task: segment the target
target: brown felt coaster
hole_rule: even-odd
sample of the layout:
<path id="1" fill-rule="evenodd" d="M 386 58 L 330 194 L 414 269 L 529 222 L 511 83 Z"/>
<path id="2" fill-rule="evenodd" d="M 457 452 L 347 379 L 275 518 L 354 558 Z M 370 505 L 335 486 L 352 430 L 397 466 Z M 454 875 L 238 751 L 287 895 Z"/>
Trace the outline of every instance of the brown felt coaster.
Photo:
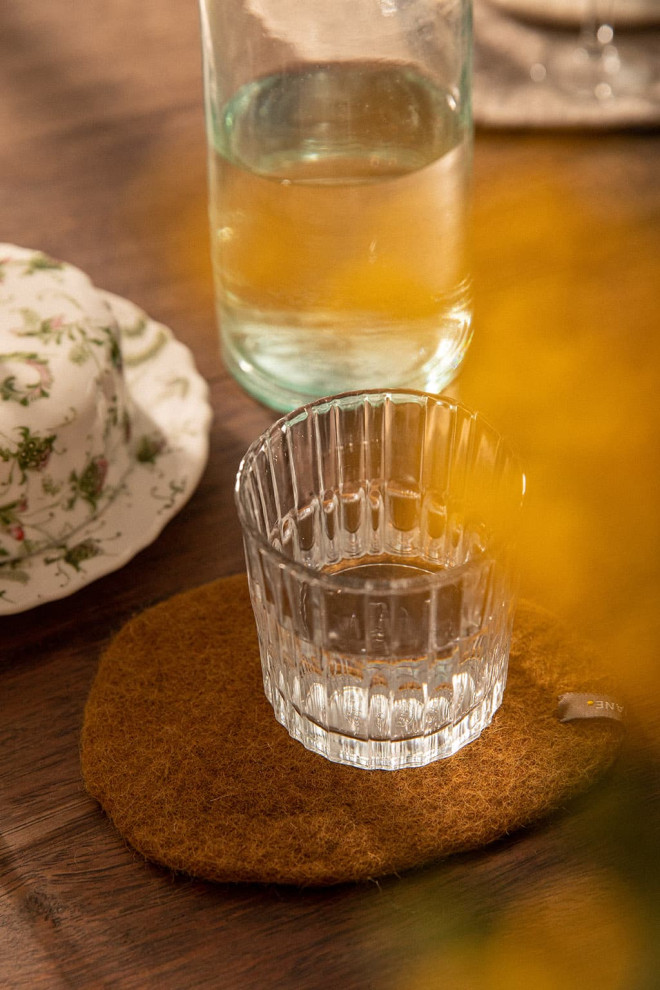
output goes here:
<path id="1" fill-rule="evenodd" d="M 483 736 L 451 758 L 423 768 L 390 772 L 361 770 L 337 765 L 305 750 L 277 723 L 263 693 L 257 643 L 245 577 L 238 574 L 177 596 L 128 621 L 104 654 L 87 703 L 82 736 L 82 767 L 87 790 L 99 801 L 125 839 L 148 859 L 195 876 L 218 881 L 264 881 L 308 885 L 364 879 L 415 867 L 454 852 L 474 849 L 542 817 L 591 783 L 613 761 L 620 743 L 621 725 L 603 720 L 562 723 L 557 718 L 557 696 L 568 691 L 608 691 L 612 687 L 596 674 L 599 666 L 586 648 L 574 642 L 551 615 L 525 602 L 518 607 L 505 701 Z"/>

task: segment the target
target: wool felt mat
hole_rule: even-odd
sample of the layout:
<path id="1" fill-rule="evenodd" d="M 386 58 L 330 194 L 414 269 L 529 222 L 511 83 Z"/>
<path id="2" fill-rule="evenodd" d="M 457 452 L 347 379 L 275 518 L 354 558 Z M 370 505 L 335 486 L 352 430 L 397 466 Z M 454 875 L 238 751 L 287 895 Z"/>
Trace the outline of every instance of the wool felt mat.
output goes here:
<path id="1" fill-rule="evenodd" d="M 574 640 L 552 615 L 527 602 L 520 602 L 516 615 L 504 703 L 480 738 L 451 757 L 422 768 L 393 771 L 370 771 L 338 765 L 304 749 L 277 722 L 263 692 L 257 640 L 245 576 L 237 574 L 175 596 L 128 621 L 103 654 L 86 706 L 80 746 L 84 783 L 131 846 L 148 859 L 177 871 L 208 880 L 320 885 L 373 878 L 429 863 L 449 854 L 475 849 L 543 818 L 593 782 L 614 760 L 621 741 L 621 724 L 599 719 L 561 724 L 557 715 L 558 695 L 568 691 L 611 691 L 589 649 Z"/>

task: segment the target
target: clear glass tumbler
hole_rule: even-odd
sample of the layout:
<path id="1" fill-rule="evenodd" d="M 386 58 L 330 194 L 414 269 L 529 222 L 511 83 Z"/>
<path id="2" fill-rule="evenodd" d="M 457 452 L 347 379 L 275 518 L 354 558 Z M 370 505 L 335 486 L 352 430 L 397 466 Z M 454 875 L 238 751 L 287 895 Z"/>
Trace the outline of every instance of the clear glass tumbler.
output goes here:
<path id="1" fill-rule="evenodd" d="M 339 763 L 371 769 L 413 768 L 450 755 L 480 735 L 501 703 L 505 686 L 515 595 L 514 540 L 525 481 L 518 460 L 498 434 L 479 415 L 450 400 L 417 392 L 393 390 L 355 392 L 320 400 L 283 417 L 249 447 L 236 478 L 236 503 L 243 531 L 250 591 L 259 640 L 265 692 L 279 721 L 307 748 Z"/>
<path id="2" fill-rule="evenodd" d="M 438 391 L 455 375 L 471 336 L 471 303 L 467 246 L 472 137 L 470 98 L 471 52 L 471 0 L 225 0 L 200 0 L 209 160 L 211 246 L 223 358 L 230 371 L 252 395 L 285 412 L 323 395 L 364 387 L 407 387 Z"/>

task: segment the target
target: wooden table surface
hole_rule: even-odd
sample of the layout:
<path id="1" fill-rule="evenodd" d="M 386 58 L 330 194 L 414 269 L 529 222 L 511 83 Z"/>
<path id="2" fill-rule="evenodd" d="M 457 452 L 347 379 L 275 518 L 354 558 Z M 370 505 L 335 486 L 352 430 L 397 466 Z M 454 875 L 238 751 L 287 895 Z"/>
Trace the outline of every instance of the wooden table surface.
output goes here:
<path id="1" fill-rule="evenodd" d="M 509 434 L 527 462 L 529 494 L 523 534 L 523 594 L 553 609 L 598 646 L 603 665 L 618 674 L 632 713 L 621 759 L 604 781 L 545 823 L 485 850 L 372 884 L 316 890 L 206 884 L 148 864 L 128 848 L 81 784 L 79 737 L 83 707 L 103 646 L 131 615 L 181 590 L 242 569 L 242 549 L 232 501 L 233 476 L 245 446 L 276 416 L 246 396 L 223 369 L 218 354 L 208 256 L 205 155 L 197 10 L 192 0 L 89 0 L 84 4 L 27 0 L 0 6 L 0 240 L 40 249 L 85 268 L 98 285 L 134 300 L 188 344 L 211 388 L 214 417 L 209 465 L 194 497 L 153 544 L 123 568 L 68 598 L 0 621 L 0 986 L 8 988 L 327 988 L 502 990 L 561 988 L 647 990 L 660 985 L 657 945 L 660 720 L 658 716 L 658 523 L 660 342 L 657 312 L 660 195 L 656 133 L 477 133 L 475 156 L 475 272 L 477 313 L 475 339 L 454 390 Z"/>

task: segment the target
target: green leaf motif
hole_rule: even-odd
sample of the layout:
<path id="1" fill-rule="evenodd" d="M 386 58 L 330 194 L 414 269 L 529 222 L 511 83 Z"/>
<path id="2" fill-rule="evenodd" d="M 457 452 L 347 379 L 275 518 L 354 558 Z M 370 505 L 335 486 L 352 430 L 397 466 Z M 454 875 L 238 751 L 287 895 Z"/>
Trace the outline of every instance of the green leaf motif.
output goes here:
<path id="1" fill-rule="evenodd" d="M 25 506 L 18 500 L 15 500 L 0 507 L 0 525 L 7 527 L 17 522 L 19 518 L 19 512 L 25 510 Z"/>
<path id="2" fill-rule="evenodd" d="M 60 491 L 63 485 L 59 482 L 55 482 L 51 476 L 47 476 L 42 479 L 41 486 L 44 493 L 50 496 L 56 496 Z"/>
<path id="3" fill-rule="evenodd" d="M 123 365 L 121 346 L 118 340 L 110 328 L 104 328 L 106 331 L 110 339 L 110 360 L 115 369 L 121 370 Z"/>
<path id="4" fill-rule="evenodd" d="M 56 270 L 64 268 L 63 263 L 55 260 L 43 253 L 38 253 L 33 255 L 29 262 L 28 262 L 24 271 L 24 275 L 30 275 L 42 270 Z"/>
<path id="5" fill-rule="evenodd" d="M 139 463 L 147 463 L 154 464 L 157 458 L 163 451 L 166 444 L 162 438 L 155 438 L 144 435 L 139 440 L 136 452 L 136 458 Z"/>
<path id="6" fill-rule="evenodd" d="M 19 430 L 23 438 L 16 451 L 16 462 L 23 472 L 30 470 L 40 471 L 47 465 L 57 437 L 53 434 L 43 437 L 32 434 L 29 428 L 23 427 Z"/>
<path id="7" fill-rule="evenodd" d="M 91 539 L 87 539 L 69 548 L 65 553 L 62 559 L 70 566 L 79 572 L 83 562 L 97 556 L 102 552 L 96 540 Z"/>
<path id="8" fill-rule="evenodd" d="M 68 509 L 72 509 L 79 497 L 84 498 L 95 510 L 103 492 L 108 466 L 107 459 L 99 456 L 90 460 L 80 475 L 73 471 L 70 476 L 70 484 L 72 491 L 72 495 L 67 504 Z"/>
<path id="9" fill-rule="evenodd" d="M 36 373 L 36 379 L 25 383 L 17 383 L 16 374 L 7 375 L 0 383 L 0 400 L 5 401 L 12 401 L 23 406 L 42 398 L 48 398 L 53 379 L 47 360 L 32 352 L 13 352 L 0 355 L 0 360 L 7 362 L 16 361 Z"/>
<path id="10" fill-rule="evenodd" d="M 44 436 L 34 435 L 28 427 L 22 427 L 18 430 L 22 438 L 14 449 L 4 447 L 0 447 L 0 459 L 5 462 L 14 461 L 20 470 L 24 482 L 27 471 L 40 471 L 44 469 L 50 458 L 57 438 L 55 434 Z"/>
<path id="11" fill-rule="evenodd" d="M 90 355 L 89 349 L 83 342 L 78 342 L 69 350 L 69 358 L 71 362 L 77 365 L 82 365 L 89 359 Z"/>

